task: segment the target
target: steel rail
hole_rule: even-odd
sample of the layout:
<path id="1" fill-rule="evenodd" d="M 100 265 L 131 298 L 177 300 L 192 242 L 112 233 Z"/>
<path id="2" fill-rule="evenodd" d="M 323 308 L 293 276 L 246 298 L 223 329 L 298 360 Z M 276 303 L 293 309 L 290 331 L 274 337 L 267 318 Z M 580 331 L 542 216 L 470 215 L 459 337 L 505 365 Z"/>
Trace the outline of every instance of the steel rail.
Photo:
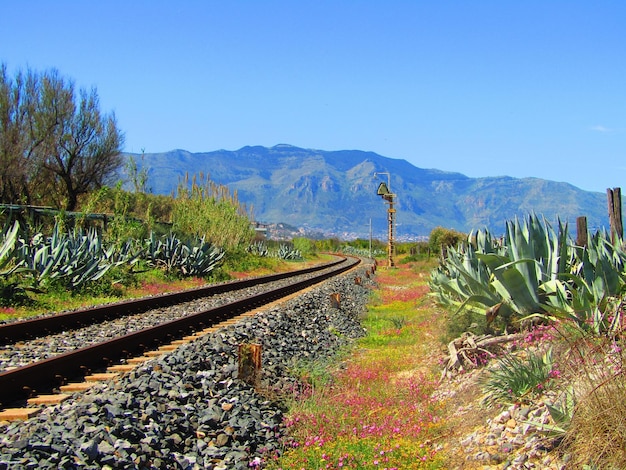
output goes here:
<path id="1" fill-rule="evenodd" d="M 112 303 L 34 319 L 0 324 L 0 344 L 10 344 L 77 328 L 114 319 L 131 314 L 168 306 L 209 296 L 238 290 L 295 276 L 316 272 L 342 263 L 345 257 L 338 260 L 295 271 L 286 272 L 212 285 L 176 292 Z"/>
<path id="2" fill-rule="evenodd" d="M 358 265 L 361 261 L 356 258 L 345 258 L 338 263 L 333 263 L 334 270 L 324 272 L 316 276 L 237 301 L 190 315 L 149 328 L 135 332 L 98 344 L 69 352 L 22 367 L 0 373 L 0 406 L 5 407 L 10 404 L 22 401 L 35 394 L 48 393 L 64 383 L 83 377 L 91 372 L 101 370 L 123 359 L 140 355 L 147 351 L 196 331 L 213 325 L 284 297 L 340 274 Z"/>

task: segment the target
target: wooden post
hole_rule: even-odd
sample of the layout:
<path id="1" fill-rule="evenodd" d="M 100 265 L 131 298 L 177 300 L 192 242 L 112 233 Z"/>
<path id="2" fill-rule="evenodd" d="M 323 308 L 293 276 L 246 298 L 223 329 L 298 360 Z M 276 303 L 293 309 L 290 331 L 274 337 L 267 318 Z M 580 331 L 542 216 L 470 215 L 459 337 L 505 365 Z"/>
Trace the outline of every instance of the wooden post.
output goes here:
<path id="1" fill-rule="evenodd" d="M 361 277 L 357 276 L 356 278 L 355 276 L 355 285 L 361 285 Z"/>
<path id="2" fill-rule="evenodd" d="M 330 295 L 331 307 L 339 309 L 340 307 L 340 293 L 334 293 Z"/>
<path id="3" fill-rule="evenodd" d="M 576 242 L 577 246 L 586 247 L 588 242 L 588 235 L 587 218 L 583 216 L 576 218 L 577 235 Z"/>
<path id="4" fill-rule="evenodd" d="M 258 344 L 243 343 L 239 345 L 238 352 L 238 378 L 255 387 L 259 385 L 261 376 L 262 354 L 262 346 Z"/>
<path id="5" fill-rule="evenodd" d="M 621 199 L 621 188 L 615 188 L 611 189 L 607 188 L 607 198 L 611 235 L 611 239 L 614 244 L 616 242 L 615 237 L 617 236 L 621 241 L 623 238 L 622 208 Z"/>

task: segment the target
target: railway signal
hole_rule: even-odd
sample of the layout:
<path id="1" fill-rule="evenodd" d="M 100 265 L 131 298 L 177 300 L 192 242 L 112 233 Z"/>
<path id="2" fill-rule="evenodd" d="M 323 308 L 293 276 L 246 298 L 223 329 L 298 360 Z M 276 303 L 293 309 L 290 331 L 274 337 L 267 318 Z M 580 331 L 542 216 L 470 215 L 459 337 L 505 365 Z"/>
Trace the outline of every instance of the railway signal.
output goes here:
<path id="1" fill-rule="evenodd" d="M 386 174 L 388 180 L 387 184 L 383 182 L 380 183 L 377 190 L 377 195 L 381 196 L 388 205 L 387 213 L 388 225 L 388 267 L 394 267 L 395 243 L 395 226 L 396 210 L 394 207 L 394 200 L 396 195 L 391 192 L 390 187 L 390 173 L 379 172 L 373 174 L 378 175 Z"/>

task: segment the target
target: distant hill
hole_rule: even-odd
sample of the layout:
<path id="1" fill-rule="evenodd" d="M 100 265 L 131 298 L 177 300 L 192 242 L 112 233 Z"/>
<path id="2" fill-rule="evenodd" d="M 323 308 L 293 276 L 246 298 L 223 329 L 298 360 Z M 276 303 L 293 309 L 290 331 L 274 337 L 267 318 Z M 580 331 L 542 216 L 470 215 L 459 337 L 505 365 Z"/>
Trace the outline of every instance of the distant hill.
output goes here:
<path id="1" fill-rule="evenodd" d="M 374 176 L 374 173 L 389 172 L 391 189 L 397 196 L 397 239 L 427 236 L 434 227 L 441 226 L 465 232 L 486 227 L 495 234 L 503 233 L 505 221 L 532 212 L 543 215 L 552 223 L 558 218 L 569 222 L 573 233 L 577 216 L 586 215 L 590 229 L 608 225 L 606 194 L 584 191 L 570 184 L 533 178 L 520 179 L 508 177 L 471 178 L 459 173 L 419 168 L 402 159 L 393 159 L 370 152 L 355 150 L 329 151 L 305 149 L 283 144 L 272 147 L 248 146 L 235 151 L 220 150 L 200 153 L 191 153 L 184 150 L 145 154 L 143 164 L 148 170 L 148 186 L 156 194 L 170 194 L 185 176 L 202 173 L 238 192 L 239 200 L 252 209 L 257 221 L 268 223 L 283 223 L 311 232 L 322 232 L 325 236 L 352 237 L 368 237 L 371 217 L 374 235 L 379 238 L 387 235 L 386 204 L 376 193 L 379 183 L 388 181 L 386 175 Z M 140 156 L 133 155 L 140 164 Z"/>

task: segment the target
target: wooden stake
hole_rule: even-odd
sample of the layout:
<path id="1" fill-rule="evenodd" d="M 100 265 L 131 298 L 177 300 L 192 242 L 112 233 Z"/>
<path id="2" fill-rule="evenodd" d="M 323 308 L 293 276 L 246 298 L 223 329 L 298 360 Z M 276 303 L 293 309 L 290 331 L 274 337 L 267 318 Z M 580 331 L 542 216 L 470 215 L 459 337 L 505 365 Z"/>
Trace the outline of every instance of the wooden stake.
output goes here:
<path id="1" fill-rule="evenodd" d="M 611 189 L 607 188 L 607 198 L 611 235 L 611 239 L 614 244 L 616 242 L 615 237 L 617 236 L 619 240 L 623 239 L 622 207 L 621 200 L 621 188 L 615 188 Z"/>
<path id="2" fill-rule="evenodd" d="M 259 385 L 261 376 L 262 358 L 262 346 L 258 344 L 243 343 L 238 346 L 238 378 L 255 387 Z"/>
<path id="3" fill-rule="evenodd" d="M 340 307 L 340 302 L 341 294 L 339 293 L 334 293 L 330 295 L 331 307 L 339 309 Z"/>
<path id="4" fill-rule="evenodd" d="M 577 246 L 586 247 L 588 242 L 588 235 L 587 218 L 583 216 L 576 218 L 577 235 L 576 242 Z"/>

